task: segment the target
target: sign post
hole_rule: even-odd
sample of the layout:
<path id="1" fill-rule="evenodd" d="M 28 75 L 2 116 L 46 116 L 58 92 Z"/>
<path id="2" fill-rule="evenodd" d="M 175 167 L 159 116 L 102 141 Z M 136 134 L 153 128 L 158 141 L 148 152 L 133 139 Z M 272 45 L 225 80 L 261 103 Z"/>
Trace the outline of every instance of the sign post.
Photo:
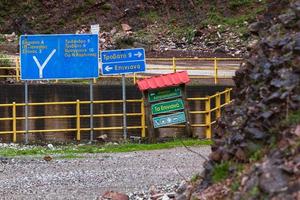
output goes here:
<path id="1" fill-rule="evenodd" d="M 110 51 L 102 51 L 101 54 L 101 63 L 102 61 L 101 69 L 101 73 L 104 75 L 117 75 L 122 74 L 122 89 L 123 111 L 123 136 L 126 141 L 128 135 L 127 132 L 127 127 L 126 104 L 126 89 L 125 74 L 139 72 L 143 72 L 146 70 L 145 51 L 146 50 L 139 48 L 135 49 L 114 50 Z"/>
<path id="2" fill-rule="evenodd" d="M 24 93 L 25 97 L 25 144 L 28 144 L 28 125 L 29 127 L 28 120 L 28 81 L 25 81 L 25 95 Z"/>
<path id="3" fill-rule="evenodd" d="M 94 117 L 93 114 L 93 99 L 94 101 L 93 92 L 93 80 L 90 80 L 90 141 L 91 143 L 94 139 L 93 133 L 94 131 L 94 124 L 93 120 L 94 122 L 93 117 Z"/>
<path id="4" fill-rule="evenodd" d="M 190 123 L 189 111 L 186 95 L 185 84 L 189 82 L 190 80 L 186 71 L 181 71 L 183 72 L 172 73 L 144 79 L 137 82 L 138 88 L 142 91 L 143 97 L 145 104 L 147 123 L 148 137 L 150 142 L 156 142 L 159 135 L 159 128 L 169 127 L 176 124 L 185 124 L 185 135 L 192 136 L 192 131 Z M 178 136 L 182 136 L 181 134 Z"/>
<path id="5" fill-rule="evenodd" d="M 22 35 L 20 38 L 20 56 L 21 76 L 21 80 L 25 81 L 25 143 L 28 143 L 28 81 L 43 80 L 72 79 L 90 79 L 97 78 L 99 74 L 98 61 L 99 56 L 98 49 L 98 35 L 94 34 L 55 34 L 51 35 Z M 91 107 L 91 127 L 93 122 L 92 115 L 93 104 Z M 90 98 L 93 102 L 93 97 L 91 92 Z M 92 85 L 90 85 L 90 90 L 92 93 Z M 91 131 L 91 133 L 91 139 L 93 136 Z M 93 130 L 92 126 L 90 130 Z"/>

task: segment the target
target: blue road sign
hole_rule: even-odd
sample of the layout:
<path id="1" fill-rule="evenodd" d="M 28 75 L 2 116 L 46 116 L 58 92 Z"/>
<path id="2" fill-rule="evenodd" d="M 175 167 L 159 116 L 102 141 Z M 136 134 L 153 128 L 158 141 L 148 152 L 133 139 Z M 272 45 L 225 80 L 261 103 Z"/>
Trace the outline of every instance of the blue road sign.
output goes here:
<path id="1" fill-rule="evenodd" d="M 61 34 L 57 35 L 22 35 L 20 39 L 20 50 L 21 72 L 21 79 L 24 80 L 65 79 L 82 79 L 95 78 L 99 76 L 98 59 L 99 58 L 98 51 L 98 36 L 93 34 Z"/>
<path id="2" fill-rule="evenodd" d="M 101 54 L 102 67 L 101 70 L 103 75 L 107 75 L 122 74 L 138 72 L 144 72 L 146 67 L 145 57 L 145 53 L 144 49 L 140 48 L 135 49 L 114 50 L 110 51 L 102 51 Z"/>

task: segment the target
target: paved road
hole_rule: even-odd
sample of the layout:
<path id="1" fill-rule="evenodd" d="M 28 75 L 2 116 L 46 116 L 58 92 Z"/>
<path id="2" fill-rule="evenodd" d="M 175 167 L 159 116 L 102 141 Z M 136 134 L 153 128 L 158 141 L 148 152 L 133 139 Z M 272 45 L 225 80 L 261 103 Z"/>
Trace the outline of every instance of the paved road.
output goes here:
<path id="1" fill-rule="evenodd" d="M 106 154 L 85 154 L 84 158 L 68 159 L 55 159 L 49 162 L 44 161 L 40 158 L 21 158 L 10 160 L 6 166 L 4 171 L 0 173 L 0 199 L 95 199 L 105 191 L 110 190 L 115 190 L 129 193 L 134 191 L 147 190 L 153 185 L 157 186 L 168 184 L 176 184 L 182 180 L 176 169 L 177 168 L 183 176 L 189 178 L 202 170 L 203 159 L 183 148 L 173 148 L 175 149 L 149 151 L 139 152 Z M 193 147 L 194 150 L 206 156 L 210 153 L 210 147 L 207 146 L 203 147 Z"/>
<path id="2" fill-rule="evenodd" d="M 187 70 L 189 75 L 192 76 L 202 76 L 213 77 L 215 73 L 214 64 L 212 61 L 181 61 L 176 63 L 176 69 L 179 71 L 183 70 Z M 232 78 L 234 75 L 236 70 L 240 68 L 241 61 L 219 61 L 218 64 L 218 77 L 221 78 Z M 156 63 L 158 62 L 147 63 L 147 69 L 146 73 L 151 74 L 157 74 L 172 73 L 173 71 L 172 63 L 166 62 Z"/>

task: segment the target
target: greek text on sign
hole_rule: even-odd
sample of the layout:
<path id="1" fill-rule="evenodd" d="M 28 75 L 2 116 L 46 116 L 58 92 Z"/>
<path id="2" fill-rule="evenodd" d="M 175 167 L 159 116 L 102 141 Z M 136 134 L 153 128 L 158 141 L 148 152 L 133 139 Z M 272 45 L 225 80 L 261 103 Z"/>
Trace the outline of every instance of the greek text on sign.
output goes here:
<path id="1" fill-rule="evenodd" d="M 183 112 L 178 112 L 173 114 L 161 116 L 155 117 L 153 119 L 154 128 L 157 128 L 164 127 L 176 124 L 185 123 L 186 121 L 185 113 Z"/>
<path id="2" fill-rule="evenodd" d="M 148 94 L 148 98 L 149 102 L 153 102 L 162 100 L 169 99 L 182 96 L 181 91 L 181 90 L 178 86 L 177 88 L 173 88 L 165 89 L 157 91 L 149 92 Z"/>
<path id="3" fill-rule="evenodd" d="M 184 109 L 184 104 L 182 99 L 175 99 L 177 100 L 168 101 L 155 104 L 151 105 L 151 108 L 152 114 L 157 114 L 166 113 L 170 112 Z"/>
<path id="4" fill-rule="evenodd" d="M 122 74 L 140 72 L 144 72 L 146 64 L 145 59 L 145 53 L 144 49 L 138 48 L 136 49 L 115 50 L 111 51 L 102 51 L 101 53 L 102 69 L 102 75 Z"/>
<path id="5" fill-rule="evenodd" d="M 56 79 L 81 79 L 94 78 L 98 77 L 98 39 L 97 35 L 88 34 L 76 35 L 71 35 L 64 34 L 60 35 L 22 35 L 20 39 L 20 50 L 21 72 L 21 80 L 33 80 Z"/>

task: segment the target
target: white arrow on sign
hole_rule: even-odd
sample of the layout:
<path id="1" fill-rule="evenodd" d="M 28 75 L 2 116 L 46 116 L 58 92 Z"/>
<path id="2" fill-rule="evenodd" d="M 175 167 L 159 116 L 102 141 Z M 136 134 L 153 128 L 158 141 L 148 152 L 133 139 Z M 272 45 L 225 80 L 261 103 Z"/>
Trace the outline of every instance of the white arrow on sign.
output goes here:
<path id="1" fill-rule="evenodd" d="M 105 70 L 108 72 L 113 69 L 112 67 L 108 66 L 107 67 L 106 65 Z"/>
<path id="2" fill-rule="evenodd" d="M 136 56 L 140 58 L 143 54 L 139 51 L 137 51 L 139 52 L 133 55 Z"/>
<path id="3" fill-rule="evenodd" d="M 39 78 L 43 78 L 43 70 L 50 60 L 55 53 L 56 51 L 56 49 L 54 49 L 48 56 L 42 65 L 40 63 L 36 57 L 37 56 L 33 56 L 33 58 L 36 64 L 39 69 Z"/>

